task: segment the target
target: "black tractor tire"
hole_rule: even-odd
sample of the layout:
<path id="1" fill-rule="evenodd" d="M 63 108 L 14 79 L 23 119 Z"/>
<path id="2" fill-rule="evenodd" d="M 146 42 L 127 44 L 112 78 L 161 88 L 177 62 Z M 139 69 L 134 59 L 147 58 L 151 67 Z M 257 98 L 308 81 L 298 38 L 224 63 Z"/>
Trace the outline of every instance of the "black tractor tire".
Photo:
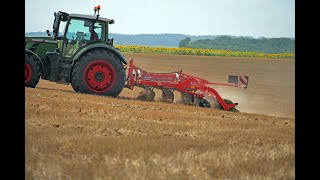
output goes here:
<path id="1" fill-rule="evenodd" d="M 28 87 L 35 88 L 39 81 L 41 74 L 41 68 L 40 63 L 38 63 L 36 59 L 34 59 L 32 55 L 27 55 L 29 54 L 25 53 L 25 87 Z"/>
<path id="2" fill-rule="evenodd" d="M 125 74 L 125 70 L 122 63 L 104 50 L 94 50 L 84 54 L 78 61 L 74 66 L 72 73 L 72 77 L 71 83 L 72 87 L 76 92 L 116 97 L 120 94 L 124 87 L 126 79 Z"/>

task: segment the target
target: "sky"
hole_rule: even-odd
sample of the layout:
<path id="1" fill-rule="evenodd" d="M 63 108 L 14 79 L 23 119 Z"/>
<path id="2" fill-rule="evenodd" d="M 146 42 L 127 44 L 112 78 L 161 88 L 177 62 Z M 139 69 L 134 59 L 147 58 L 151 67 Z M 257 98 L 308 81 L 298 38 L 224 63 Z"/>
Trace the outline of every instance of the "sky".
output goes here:
<path id="1" fill-rule="evenodd" d="M 87 14 L 93 14 L 94 5 L 101 5 L 100 16 L 115 20 L 115 24 L 110 25 L 109 33 L 128 34 L 162 34 L 167 33 L 193 35 L 219 35 L 250 36 L 256 38 L 262 37 L 271 38 L 286 37 L 295 38 L 295 0 L 25 0 L 25 32 L 45 32 L 48 28 L 51 32 L 54 18 L 54 12 L 63 11 L 68 13 Z"/>

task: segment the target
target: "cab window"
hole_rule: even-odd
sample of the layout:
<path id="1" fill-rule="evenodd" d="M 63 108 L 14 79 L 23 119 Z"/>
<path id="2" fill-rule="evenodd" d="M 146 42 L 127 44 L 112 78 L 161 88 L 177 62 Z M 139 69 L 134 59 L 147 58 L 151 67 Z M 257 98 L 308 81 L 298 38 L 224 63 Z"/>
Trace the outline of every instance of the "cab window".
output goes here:
<path id="1" fill-rule="evenodd" d="M 68 24 L 67 31 L 65 34 L 66 39 L 65 39 L 63 47 L 63 56 L 66 57 L 71 57 L 83 46 L 89 42 L 102 41 L 103 41 L 104 36 L 103 38 L 102 34 L 104 30 L 104 23 L 99 21 L 95 23 L 94 24 L 94 31 L 97 35 L 93 36 L 93 32 L 90 32 L 91 27 L 93 22 L 90 22 L 90 20 L 78 19 L 71 19 Z M 94 37 L 96 38 L 91 38 Z"/>

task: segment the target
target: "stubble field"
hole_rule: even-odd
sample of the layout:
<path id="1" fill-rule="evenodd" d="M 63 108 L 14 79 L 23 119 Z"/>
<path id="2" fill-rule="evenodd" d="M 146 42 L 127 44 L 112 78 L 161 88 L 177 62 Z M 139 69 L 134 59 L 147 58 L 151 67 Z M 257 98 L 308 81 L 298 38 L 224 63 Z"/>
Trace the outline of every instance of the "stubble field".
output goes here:
<path id="1" fill-rule="evenodd" d="M 214 87 L 222 97 L 239 103 L 240 113 L 229 112 L 183 105 L 174 103 L 152 102 L 145 102 L 135 99 L 141 89 L 136 87 L 134 90 L 124 89 L 118 98 L 113 98 L 75 93 L 70 85 L 61 85 L 51 82 L 41 80 L 36 88 L 25 88 L 25 111 L 26 115 L 25 126 L 25 158 L 26 179 L 295 179 L 295 118 L 295 59 L 264 59 L 160 55 L 125 53 L 126 59 L 133 58 L 135 64 L 147 71 L 154 72 L 169 72 L 182 69 L 184 73 L 200 77 L 215 82 L 226 82 L 228 75 L 249 75 L 249 89 L 242 89 L 231 87 Z M 179 100 L 179 93 L 175 91 L 175 101 Z M 159 98 L 160 91 L 156 91 Z"/>

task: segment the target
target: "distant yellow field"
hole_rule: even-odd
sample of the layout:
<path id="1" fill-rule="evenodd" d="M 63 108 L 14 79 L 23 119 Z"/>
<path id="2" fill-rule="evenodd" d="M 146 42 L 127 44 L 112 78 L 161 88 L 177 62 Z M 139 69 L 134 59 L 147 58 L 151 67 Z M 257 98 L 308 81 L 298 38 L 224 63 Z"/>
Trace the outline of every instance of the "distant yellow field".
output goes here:
<path id="1" fill-rule="evenodd" d="M 211 56 L 216 56 L 237 57 L 250 57 L 267 58 L 271 58 L 275 59 L 280 58 L 295 58 L 295 54 L 293 53 L 288 53 L 270 54 L 259 52 L 245 52 L 226 50 L 203 49 L 184 48 L 168 47 L 163 47 L 141 46 L 131 46 L 117 45 L 114 47 L 118 48 L 123 52 L 144 53 L 166 54 L 183 55 L 190 55 Z"/>

